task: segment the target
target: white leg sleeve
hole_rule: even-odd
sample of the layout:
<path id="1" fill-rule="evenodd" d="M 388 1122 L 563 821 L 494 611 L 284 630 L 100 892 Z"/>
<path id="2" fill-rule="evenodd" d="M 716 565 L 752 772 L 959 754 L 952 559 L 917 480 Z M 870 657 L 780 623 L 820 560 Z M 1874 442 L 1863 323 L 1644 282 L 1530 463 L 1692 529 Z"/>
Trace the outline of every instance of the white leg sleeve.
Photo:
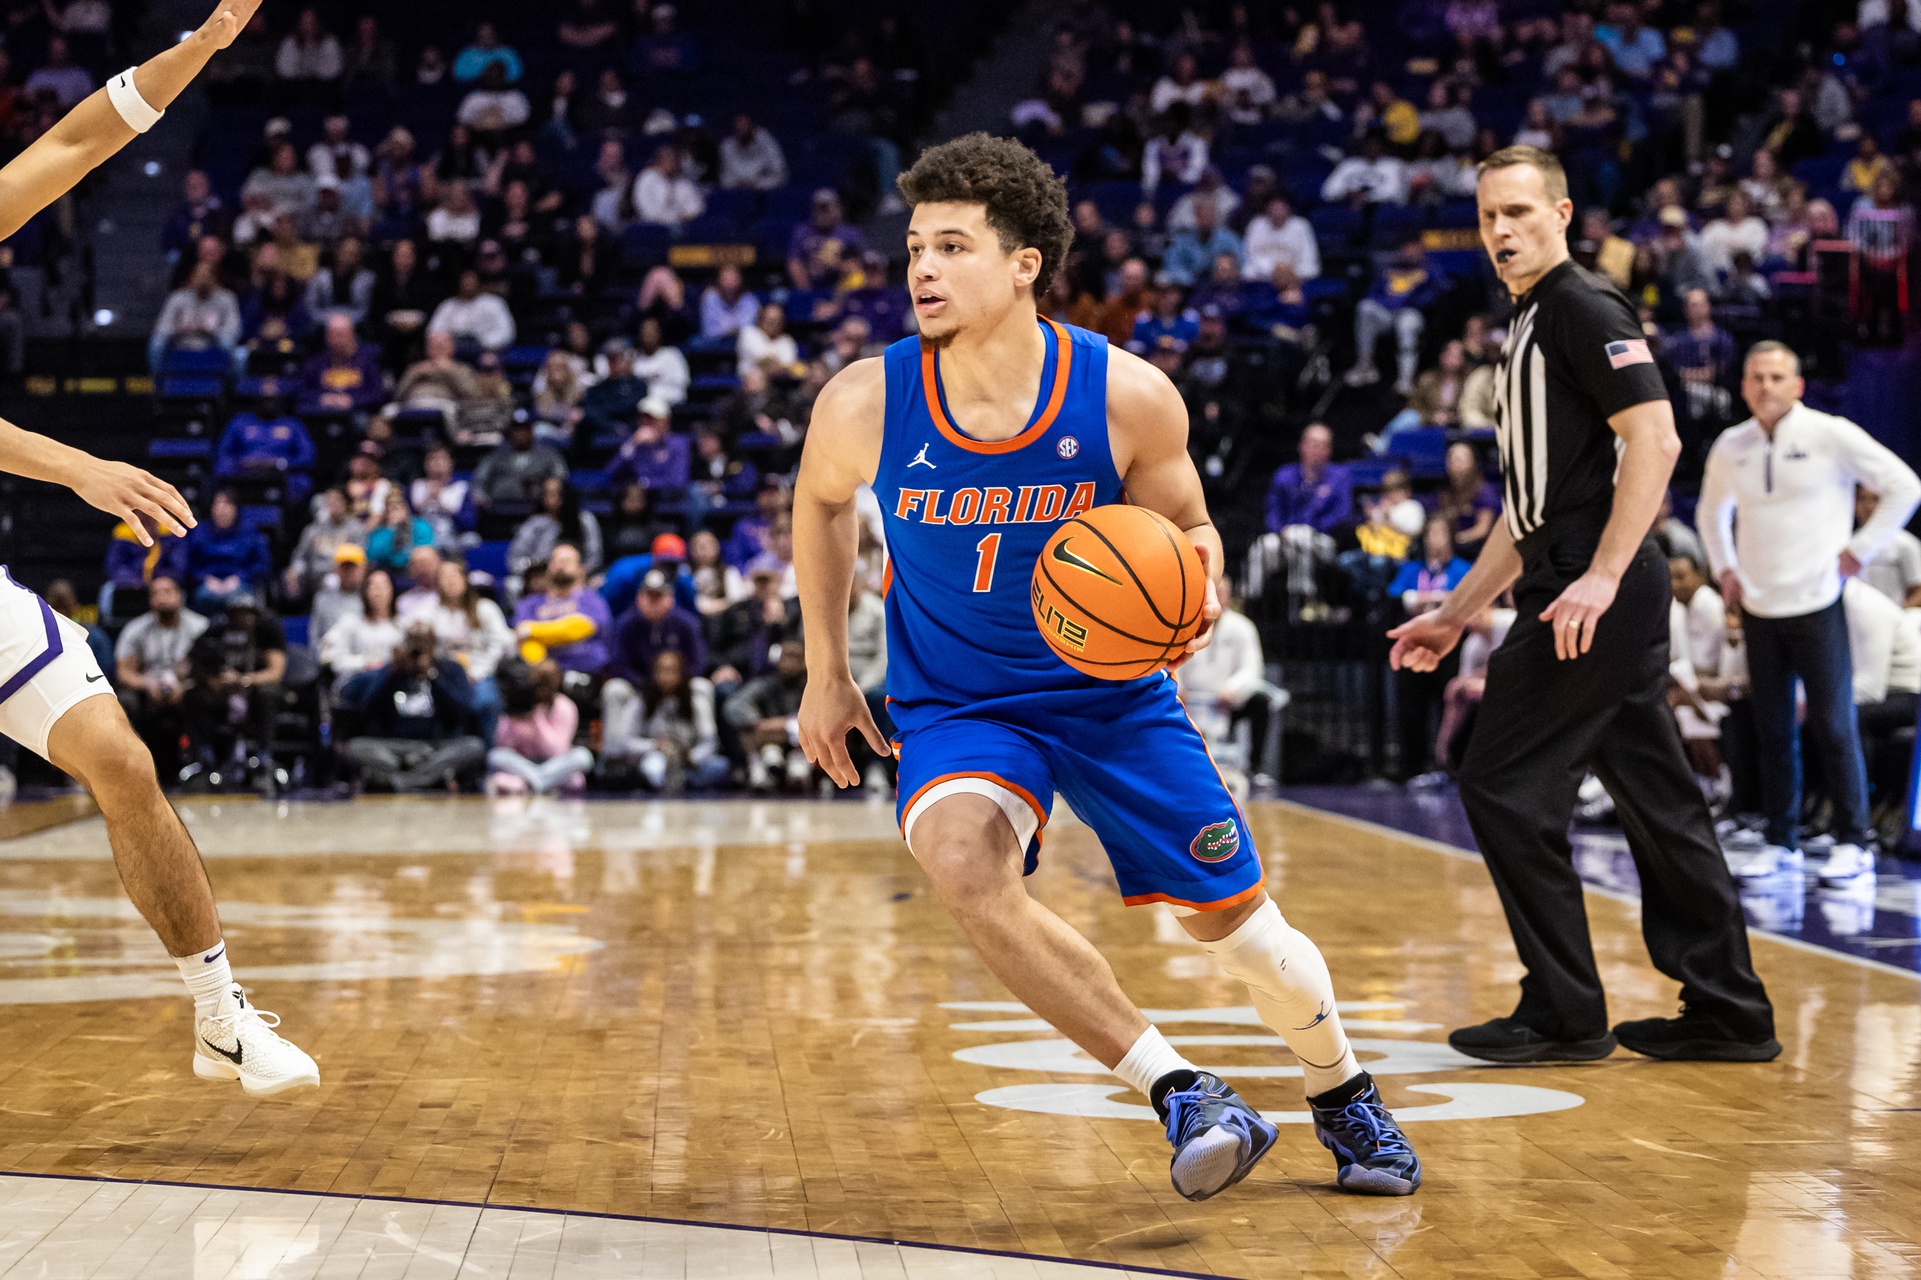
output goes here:
<path id="1" fill-rule="evenodd" d="M 1202 945 L 1229 975 L 1245 983 L 1263 1023 L 1284 1039 L 1303 1065 L 1306 1094 L 1316 1096 L 1345 1083 L 1360 1071 L 1340 1021 L 1328 968 L 1314 943 L 1286 922 L 1277 905 L 1270 900 L 1262 905 L 1229 937 Z"/>

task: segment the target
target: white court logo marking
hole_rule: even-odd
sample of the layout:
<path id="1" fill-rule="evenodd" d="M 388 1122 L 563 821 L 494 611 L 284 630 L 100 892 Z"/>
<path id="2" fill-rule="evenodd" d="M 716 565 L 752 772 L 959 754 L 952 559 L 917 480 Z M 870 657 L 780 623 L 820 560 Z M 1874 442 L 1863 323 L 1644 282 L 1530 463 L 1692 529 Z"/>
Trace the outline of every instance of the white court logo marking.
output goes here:
<path id="1" fill-rule="evenodd" d="M 1034 1083 L 1003 1086 L 977 1093 L 975 1100 L 987 1106 L 1055 1115 L 1159 1121 L 1151 1106 L 1118 1100 L 1113 1096 L 1129 1090 L 1067 1039 L 1003 1040 L 961 1048 L 952 1055 L 962 1062 L 1002 1069 L 1105 1077 L 1099 1084 Z M 1586 1099 L 1575 1093 L 1529 1085 L 1465 1082 L 1400 1085 L 1410 1092 L 1434 1095 L 1443 1102 L 1393 1109 L 1397 1121 L 1490 1119 L 1549 1113 L 1579 1107 Z M 1441 1024 L 1377 1018 L 1351 1018 L 1346 1021 L 1351 1043 L 1365 1068 L 1376 1077 L 1483 1068 L 1487 1065 L 1434 1041 L 1380 1038 L 1438 1030 Z M 1167 1041 L 1178 1048 L 1215 1047 L 1271 1047 L 1291 1060 L 1267 1065 L 1198 1066 L 1232 1079 L 1299 1078 L 1302 1072 L 1280 1038 L 1265 1029 L 1252 1006 L 1142 1011 L 1156 1026 L 1187 1023 L 1253 1028 L 1255 1034 L 1168 1034 Z M 1047 1023 L 1031 1016 L 952 1024 L 951 1029 L 968 1032 L 1051 1032 Z M 1029 1014 L 1025 1006 L 1012 1002 L 950 1002 L 939 1007 L 958 1012 Z M 1382 1012 L 1403 1008 L 1398 1003 L 1341 1002 L 1343 1014 Z M 1263 1112 L 1274 1123 L 1309 1123 L 1309 1113 L 1305 1110 Z"/>

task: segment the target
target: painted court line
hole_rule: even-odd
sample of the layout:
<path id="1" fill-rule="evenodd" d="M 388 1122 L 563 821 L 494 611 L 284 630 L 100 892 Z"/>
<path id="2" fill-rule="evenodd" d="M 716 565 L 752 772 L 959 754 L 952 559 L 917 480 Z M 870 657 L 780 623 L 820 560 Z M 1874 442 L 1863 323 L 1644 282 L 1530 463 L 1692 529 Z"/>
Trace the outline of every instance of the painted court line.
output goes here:
<path id="1" fill-rule="evenodd" d="M 826 1240 L 910 1249 L 935 1253 L 1004 1258 L 1182 1280 L 1236 1280 L 1213 1273 L 1174 1270 L 1134 1264 L 1096 1261 L 1026 1252 L 799 1229 L 641 1215 L 600 1212 L 471 1201 L 237 1185 L 158 1179 L 119 1178 L 84 1175 L 0 1171 L 0 1176 L 58 1182 L 141 1187 L 164 1187 L 271 1195 L 290 1195 L 331 1200 L 470 1209 L 481 1212 L 507 1212 Z"/>

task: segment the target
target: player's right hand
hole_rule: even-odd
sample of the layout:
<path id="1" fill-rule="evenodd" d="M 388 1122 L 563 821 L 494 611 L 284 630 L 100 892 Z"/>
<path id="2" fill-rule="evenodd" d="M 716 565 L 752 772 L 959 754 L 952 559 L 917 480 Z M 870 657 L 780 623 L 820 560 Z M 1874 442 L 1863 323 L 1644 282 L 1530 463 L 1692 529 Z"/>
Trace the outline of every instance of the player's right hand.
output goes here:
<path id="1" fill-rule="evenodd" d="M 212 41 L 216 49 L 226 49 L 252 19 L 262 0 L 223 0 L 203 25 L 202 30 Z"/>
<path id="2" fill-rule="evenodd" d="M 841 788 L 859 785 L 861 778 L 850 757 L 846 742 L 849 730 L 858 730 L 877 754 L 888 757 L 894 753 L 868 709 L 864 695 L 851 678 L 818 678 L 809 676 L 798 718 L 800 745 L 808 760 L 824 771 Z"/>
<path id="3" fill-rule="evenodd" d="M 143 546 L 152 547 L 154 529 L 182 537 L 197 523 L 188 503 L 173 486 L 143 470 L 124 463 L 90 459 L 83 474 L 71 485 L 74 492 L 90 505 L 126 521 Z"/>
<path id="4" fill-rule="evenodd" d="M 1737 571 L 1731 568 L 1722 571 L 1719 576 L 1719 582 L 1724 605 L 1728 609 L 1733 610 L 1740 604 L 1742 595 L 1740 579 Z"/>
<path id="5" fill-rule="evenodd" d="M 1464 629 L 1463 624 L 1446 620 L 1438 609 L 1415 617 L 1386 633 L 1395 641 L 1389 656 L 1390 668 L 1421 672 L 1433 672 L 1459 641 Z"/>

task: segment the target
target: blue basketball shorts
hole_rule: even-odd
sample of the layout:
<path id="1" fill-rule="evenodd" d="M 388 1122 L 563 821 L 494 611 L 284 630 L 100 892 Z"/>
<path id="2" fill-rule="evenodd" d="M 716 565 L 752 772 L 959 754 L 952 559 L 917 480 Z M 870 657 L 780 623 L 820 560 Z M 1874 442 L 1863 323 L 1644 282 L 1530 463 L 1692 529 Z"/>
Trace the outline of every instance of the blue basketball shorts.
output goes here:
<path id="1" fill-rule="evenodd" d="M 1025 853 L 1025 874 L 1036 870 L 1044 830 L 1057 790 L 1099 838 L 1111 862 L 1123 899 L 1129 906 L 1157 902 L 1200 911 L 1221 910 L 1249 900 L 1262 890 L 1263 872 L 1247 823 L 1178 699 L 1171 676 L 1119 685 L 1011 695 L 962 707 L 893 707 L 899 750 L 898 823 L 912 849 L 914 822 L 941 798 L 958 793 L 980 794 L 1000 805 Z"/>

